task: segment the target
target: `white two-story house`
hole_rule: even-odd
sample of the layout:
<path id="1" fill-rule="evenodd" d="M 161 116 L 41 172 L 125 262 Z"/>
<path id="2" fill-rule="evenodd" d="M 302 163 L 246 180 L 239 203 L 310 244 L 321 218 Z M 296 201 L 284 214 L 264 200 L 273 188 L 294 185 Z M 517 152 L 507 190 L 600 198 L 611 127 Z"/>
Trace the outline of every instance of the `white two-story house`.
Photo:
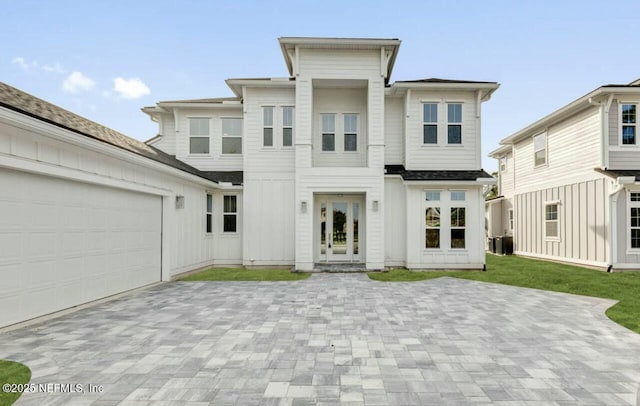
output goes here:
<path id="1" fill-rule="evenodd" d="M 413 268 L 482 268 L 484 264 L 484 211 L 483 186 L 494 181 L 481 167 L 481 106 L 498 87 L 497 83 L 432 79 L 389 82 L 401 41 L 394 39 L 315 38 L 286 37 L 278 39 L 289 75 L 282 78 L 243 78 L 226 80 L 236 97 L 209 99 L 166 101 L 142 109 L 159 125 L 159 134 L 147 143 L 231 185 L 241 185 L 240 189 L 214 190 L 201 197 L 205 203 L 202 224 L 188 224 L 184 227 L 198 227 L 217 244 L 215 263 L 251 266 L 293 266 L 296 270 L 311 271 L 323 263 L 358 263 L 371 270 L 394 266 Z"/>
<path id="2" fill-rule="evenodd" d="M 501 146 L 489 154 L 499 161 L 499 197 L 487 202 L 488 226 L 489 237 L 500 235 L 513 235 L 515 254 L 558 260 L 606 268 L 610 270 L 640 269 L 640 144 L 637 120 L 637 113 L 640 102 L 640 80 L 628 84 L 602 86 L 506 138 L 500 142 Z"/>

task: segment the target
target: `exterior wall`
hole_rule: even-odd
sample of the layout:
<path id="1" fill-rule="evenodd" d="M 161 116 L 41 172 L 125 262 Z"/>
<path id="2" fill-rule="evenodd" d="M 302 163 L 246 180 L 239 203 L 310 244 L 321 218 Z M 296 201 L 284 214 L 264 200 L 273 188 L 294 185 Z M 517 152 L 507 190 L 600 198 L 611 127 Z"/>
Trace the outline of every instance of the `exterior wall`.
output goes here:
<path id="1" fill-rule="evenodd" d="M 313 166 L 363 167 L 367 165 L 367 132 L 367 95 L 366 88 L 314 88 L 313 95 Z M 352 113 L 359 115 L 357 143 L 357 152 L 343 152 L 344 145 L 343 128 L 343 114 Z M 321 114 L 330 113 L 336 114 L 335 133 L 335 151 L 322 151 L 322 129 Z"/>
<path id="2" fill-rule="evenodd" d="M 573 262 L 597 266 L 606 266 L 609 260 L 607 242 L 610 234 L 608 213 L 609 207 L 609 180 L 601 178 L 583 182 L 558 186 L 535 191 L 516 194 L 514 202 L 515 226 L 514 250 L 516 254 Z M 546 239 L 544 235 L 545 202 L 559 201 L 559 240 Z"/>
<path id="3" fill-rule="evenodd" d="M 485 209 L 486 221 L 486 236 L 490 238 L 503 235 L 502 233 L 503 227 L 503 199 L 494 199 L 496 200 L 487 201 Z"/>
<path id="4" fill-rule="evenodd" d="M 619 143 L 620 132 L 619 127 L 620 119 L 619 114 L 619 105 L 618 100 L 614 100 L 611 106 L 609 114 L 609 169 L 634 170 L 640 169 L 640 148 L 637 146 L 620 146 Z"/>
<path id="5" fill-rule="evenodd" d="M 317 78 L 330 79 L 362 79 L 363 77 L 380 76 L 381 70 L 380 50 L 334 49 L 315 49 L 301 48 L 299 51 L 299 71 L 301 75 Z"/>
<path id="6" fill-rule="evenodd" d="M 515 171 L 513 155 L 512 153 L 505 154 L 506 162 L 506 172 L 499 171 L 499 177 L 498 175 L 499 185 L 499 194 L 507 198 L 512 198 L 514 193 L 515 185 Z"/>
<path id="7" fill-rule="evenodd" d="M 640 269 L 640 252 L 630 250 L 629 237 L 629 219 L 630 211 L 628 207 L 628 190 L 622 190 L 619 195 L 616 204 L 616 241 L 615 248 L 617 252 L 616 264 L 623 264 L 627 266 L 635 266 L 636 269 Z"/>
<path id="8" fill-rule="evenodd" d="M 479 120 L 476 115 L 476 97 L 475 92 L 444 92 L 411 90 L 408 94 L 406 122 L 405 120 L 405 155 L 406 159 L 405 168 L 412 170 L 476 170 L 481 168 Z M 439 103 L 438 116 L 438 145 L 423 145 L 423 109 L 422 104 L 426 102 L 434 102 Z M 462 145 L 447 145 L 447 102 L 462 102 Z"/>
<path id="9" fill-rule="evenodd" d="M 385 113 L 384 117 L 385 123 L 384 139 L 385 143 L 385 164 L 404 164 L 404 100 L 400 98 L 385 97 Z"/>
<path id="10" fill-rule="evenodd" d="M 600 165 L 600 117 L 598 108 L 593 107 L 549 128 L 547 132 L 547 164 L 538 168 L 534 168 L 533 136 L 517 143 L 514 149 L 516 194 L 520 194 L 550 187 L 596 179 L 601 177 L 592 169 Z M 576 146 L 579 146 L 580 153 L 576 153 Z"/>
<path id="11" fill-rule="evenodd" d="M 385 214 L 385 266 L 389 267 L 396 266 L 404 266 L 406 263 L 406 231 L 407 225 L 406 208 L 405 187 L 401 178 L 394 177 L 385 177 L 385 204 L 384 208 Z"/>
<path id="12" fill-rule="evenodd" d="M 162 136 L 150 143 L 155 147 L 171 155 L 176 155 L 176 132 L 174 116 L 171 114 L 159 114 L 159 134 Z"/>
<path id="13" fill-rule="evenodd" d="M 406 246 L 407 268 L 414 269 L 422 269 L 427 268 L 434 269 L 481 269 L 485 263 L 485 241 L 484 237 L 485 211 L 485 205 L 481 187 L 437 184 L 432 186 L 406 185 L 407 229 Z M 441 209 L 441 249 L 425 249 L 425 189 L 441 191 L 441 201 L 439 205 Z M 466 207 L 466 249 L 450 249 L 450 207 Z M 449 196 L 449 190 L 466 190 L 466 202 L 451 202 Z"/>
<path id="14" fill-rule="evenodd" d="M 500 220 L 501 225 L 500 232 L 502 236 L 513 236 L 514 230 L 510 229 L 509 218 L 509 210 L 514 209 L 513 198 L 504 198 L 502 201 L 501 222 Z M 514 223 L 515 221 L 515 209 L 514 211 Z"/>
<path id="15" fill-rule="evenodd" d="M 618 101 L 614 99 L 610 107 L 609 114 L 608 127 L 609 133 L 608 137 L 610 146 L 617 146 L 619 143 L 619 130 L 618 126 L 619 122 Z"/>
<path id="16" fill-rule="evenodd" d="M 178 110 L 178 130 L 176 134 L 176 157 L 182 161 L 198 169 L 205 171 L 238 171 L 243 169 L 243 154 L 227 154 L 222 154 L 222 118 L 243 118 L 242 106 L 217 109 L 204 109 Z M 210 118 L 210 154 L 189 154 L 189 117 Z M 243 123 L 243 153 L 245 152 L 246 132 L 245 123 Z"/>
<path id="17" fill-rule="evenodd" d="M 171 175 L 153 168 L 163 166 L 130 153 L 124 153 L 118 148 L 106 145 L 37 120 L 0 109 L 0 167 L 15 167 L 18 163 L 25 166 L 24 170 L 101 185 L 163 196 L 163 234 L 170 236 L 170 240 L 163 242 L 163 250 L 169 261 L 162 265 L 169 268 L 168 276 L 215 263 L 214 258 L 220 258 L 223 263 L 241 263 L 241 234 L 230 240 L 217 234 L 206 235 L 204 226 L 205 216 L 206 192 L 215 190 L 215 185 L 205 181 L 191 181 L 180 175 Z M 185 209 L 175 209 L 175 195 L 184 195 Z M 214 207 L 214 216 L 222 211 Z M 240 194 L 239 217 L 242 218 Z M 222 200 L 214 196 L 214 202 Z M 212 184 L 210 189 L 204 184 Z"/>

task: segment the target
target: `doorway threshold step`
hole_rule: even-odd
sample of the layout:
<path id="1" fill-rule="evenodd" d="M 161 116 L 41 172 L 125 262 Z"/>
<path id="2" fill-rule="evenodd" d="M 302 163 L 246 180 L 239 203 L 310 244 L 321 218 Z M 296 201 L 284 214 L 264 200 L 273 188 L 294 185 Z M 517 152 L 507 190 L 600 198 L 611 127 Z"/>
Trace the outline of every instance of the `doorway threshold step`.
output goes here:
<path id="1" fill-rule="evenodd" d="M 315 263 L 314 266 L 313 272 L 338 273 L 361 273 L 368 272 L 364 263 L 358 263 L 348 262 L 346 263 Z"/>

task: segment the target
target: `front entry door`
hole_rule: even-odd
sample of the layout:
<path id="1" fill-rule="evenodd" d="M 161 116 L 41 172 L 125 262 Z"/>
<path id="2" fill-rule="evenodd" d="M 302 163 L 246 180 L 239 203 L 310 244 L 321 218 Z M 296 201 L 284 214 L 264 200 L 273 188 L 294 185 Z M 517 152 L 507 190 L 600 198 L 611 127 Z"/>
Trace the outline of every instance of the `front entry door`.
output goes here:
<path id="1" fill-rule="evenodd" d="M 358 261 L 360 257 L 359 241 L 360 207 L 361 204 L 359 199 L 351 198 L 338 197 L 323 199 L 320 203 L 320 261 L 347 262 Z"/>

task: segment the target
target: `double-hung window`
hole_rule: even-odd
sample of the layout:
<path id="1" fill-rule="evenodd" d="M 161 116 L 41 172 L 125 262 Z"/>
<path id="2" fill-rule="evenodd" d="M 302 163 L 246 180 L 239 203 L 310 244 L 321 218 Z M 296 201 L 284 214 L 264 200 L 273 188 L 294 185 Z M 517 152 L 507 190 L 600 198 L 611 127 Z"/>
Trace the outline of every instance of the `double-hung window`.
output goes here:
<path id="1" fill-rule="evenodd" d="M 237 195 L 225 195 L 223 198 L 223 232 L 237 232 Z"/>
<path id="2" fill-rule="evenodd" d="M 629 234 L 630 242 L 629 247 L 632 249 L 640 249 L 640 192 L 630 192 L 630 197 L 629 201 L 630 211 Z"/>
<path id="3" fill-rule="evenodd" d="M 273 147 L 273 129 L 274 125 L 273 121 L 274 117 L 274 107 L 270 106 L 264 106 L 263 109 L 263 146 L 268 147 Z"/>
<path id="4" fill-rule="evenodd" d="M 210 122 L 209 118 L 189 118 L 189 154 L 210 154 Z"/>
<path id="5" fill-rule="evenodd" d="M 222 118 L 222 154 L 242 154 L 242 118 Z"/>
<path id="6" fill-rule="evenodd" d="M 507 157 L 501 157 L 499 163 L 500 161 L 500 173 L 504 173 L 507 172 Z"/>
<path id="7" fill-rule="evenodd" d="M 466 245 L 465 243 L 466 229 L 466 207 L 456 207 L 459 203 L 456 202 L 464 202 L 466 199 L 466 191 L 451 191 L 451 202 L 452 206 L 450 210 L 451 218 L 451 227 L 450 231 L 451 243 L 451 248 L 456 249 L 464 249 Z"/>
<path id="8" fill-rule="evenodd" d="M 425 212 L 425 249 L 440 249 L 440 244 L 441 214 L 440 199 L 441 191 L 427 191 L 425 194 L 426 205 Z"/>
<path id="9" fill-rule="evenodd" d="M 437 126 L 438 127 L 438 103 L 423 103 L 423 144 L 438 144 Z"/>
<path id="10" fill-rule="evenodd" d="M 206 233 L 212 233 L 213 227 L 213 198 L 212 194 L 206 194 L 206 204 L 205 225 Z"/>
<path id="11" fill-rule="evenodd" d="M 291 106 L 286 106 L 282 108 L 283 117 L 282 126 L 282 146 L 287 147 L 293 146 L 293 122 L 294 108 Z"/>
<path id="12" fill-rule="evenodd" d="M 559 224 L 559 203 L 546 203 L 544 207 L 545 207 L 545 237 L 551 239 L 559 239 L 560 235 Z"/>
<path id="13" fill-rule="evenodd" d="M 514 228 L 514 211 L 513 209 L 509 209 L 508 212 L 508 222 L 509 230 L 507 231 L 513 232 Z"/>
<path id="14" fill-rule="evenodd" d="M 335 151 L 335 114 L 321 114 L 322 124 L 322 151 Z"/>
<path id="15" fill-rule="evenodd" d="M 622 145 L 636 145 L 637 143 L 636 137 L 637 131 L 637 104 L 621 104 L 621 127 Z"/>
<path id="16" fill-rule="evenodd" d="M 547 144 L 546 133 L 542 133 L 537 135 L 533 137 L 534 151 L 534 166 L 536 167 L 545 165 L 547 161 Z"/>
<path id="17" fill-rule="evenodd" d="M 447 106 L 448 110 L 447 114 L 448 122 L 448 144 L 462 144 L 462 103 L 448 103 Z"/>
<path id="18" fill-rule="evenodd" d="M 344 122 L 344 126 L 343 130 L 344 136 L 344 151 L 348 151 L 353 152 L 357 151 L 358 125 L 358 114 L 343 114 Z"/>

